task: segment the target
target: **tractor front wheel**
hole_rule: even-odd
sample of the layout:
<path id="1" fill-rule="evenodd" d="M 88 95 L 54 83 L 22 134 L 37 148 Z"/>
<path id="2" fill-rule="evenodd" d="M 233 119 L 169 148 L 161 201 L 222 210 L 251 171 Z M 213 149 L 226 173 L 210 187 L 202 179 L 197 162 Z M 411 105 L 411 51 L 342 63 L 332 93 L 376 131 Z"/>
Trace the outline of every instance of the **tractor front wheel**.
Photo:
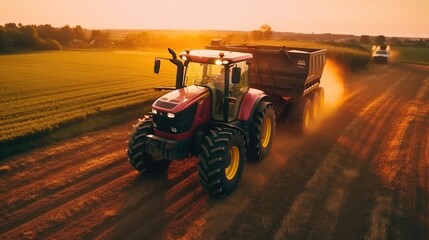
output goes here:
<path id="1" fill-rule="evenodd" d="M 198 165 L 199 171 L 199 179 L 201 183 L 210 193 L 214 197 L 224 198 L 235 190 L 241 177 L 246 153 L 244 135 L 239 130 L 226 127 L 215 127 L 209 131 L 203 141 L 200 156 L 199 154 L 200 161 Z"/>
<path id="2" fill-rule="evenodd" d="M 156 159 L 150 154 L 146 153 L 146 148 L 145 139 L 147 135 L 153 133 L 153 120 L 149 117 L 141 120 L 135 125 L 134 130 L 130 137 L 128 144 L 128 160 L 133 167 L 138 171 L 143 174 L 153 175 L 162 173 L 166 172 L 170 163 L 170 160 L 164 159 Z"/>

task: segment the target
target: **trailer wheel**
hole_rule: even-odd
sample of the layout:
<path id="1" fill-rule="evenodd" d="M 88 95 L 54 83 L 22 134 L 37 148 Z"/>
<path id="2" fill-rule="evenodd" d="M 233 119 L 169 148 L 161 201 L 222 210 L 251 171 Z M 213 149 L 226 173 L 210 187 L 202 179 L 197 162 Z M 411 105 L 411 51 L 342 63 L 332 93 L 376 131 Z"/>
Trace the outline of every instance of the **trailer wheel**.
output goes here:
<path id="1" fill-rule="evenodd" d="M 319 106 L 319 110 L 322 111 L 324 107 L 325 94 L 324 89 L 325 88 L 319 87 L 317 91 L 318 91 L 319 96 L 319 100 L 318 102 Z"/>
<path id="2" fill-rule="evenodd" d="M 300 135 L 304 135 L 308 133 L 312 117 L 311 114 L 312 107 L 311 102 L 308 98 L 303 98 L 298 102 L 298 106 L 295 110 L 295 114 L 294 119 L 296 127 L 297 133 Z"/>
<path id="3" fill-rule="evenodd" d="M 320 112 L 320 100 L 318 92 L 317 91 L 313 94 L 312 98 L 312 102 L 311 100 L 312 107 L 311 120 L 314 121 L 318 118 L 319 118 Z"/>
<path id="4" fill-rule="evenodd" d="M 153 133 L 153 119 L 149 117 L 139 121 L 134 128 L 134 130 L 130 136 L 128 147 L 128 160 L 133 167 L 138 171 L 143 174 L 153 175 L 158 174 L 165 172 L 168 168 L 170 161 L 166 159 L 156 159 L 150 154 L 146 153 L 145 138 L 146 136 Z"/>
<path id="5" fill-rule="evenodd" d="M 245 161 L 245 142 L 243 134 L 238 130 L 226 127 L 224 128 L 217 127 L 210 130 L 203 141 L 200 156 L 199 154 L 200 161 L 198 165 L 199 171 L 199 179 L 201 183 L 210 193 L 214 197 L 223 198 L 233 192 L 237 186 L 242 174 L 244 161 Z"/>
<path id="6" fill-rule="evenodd" d="M 275 113 L 272 105 L 261 102 L 256 110 L 254 114 L 253 121 L 251 125 L 250 138 L 248 156 L 248 160 L 255 162 L 261 162 L 263 158 L 269 154 L 273 141 L 275 133 Z"/>

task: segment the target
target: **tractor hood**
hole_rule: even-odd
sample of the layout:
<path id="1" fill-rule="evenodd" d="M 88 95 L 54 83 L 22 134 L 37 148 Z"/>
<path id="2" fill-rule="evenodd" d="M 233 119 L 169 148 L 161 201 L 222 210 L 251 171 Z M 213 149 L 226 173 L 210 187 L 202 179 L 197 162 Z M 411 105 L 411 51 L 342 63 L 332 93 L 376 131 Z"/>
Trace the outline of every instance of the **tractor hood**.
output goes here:
<path id="1" fill-rule="evenodd" d="M 205 87 L 192 85 L 191 86 L 185 87 L 178 89 L 172 91 L 166 94 L 159 98 L 154 102 L 152 106 L 155 110 L 163 112 L 176 113 L 180 112 L 199 100 L 203 98 L 204 96 L 209 95 L 209 89 Z"/>

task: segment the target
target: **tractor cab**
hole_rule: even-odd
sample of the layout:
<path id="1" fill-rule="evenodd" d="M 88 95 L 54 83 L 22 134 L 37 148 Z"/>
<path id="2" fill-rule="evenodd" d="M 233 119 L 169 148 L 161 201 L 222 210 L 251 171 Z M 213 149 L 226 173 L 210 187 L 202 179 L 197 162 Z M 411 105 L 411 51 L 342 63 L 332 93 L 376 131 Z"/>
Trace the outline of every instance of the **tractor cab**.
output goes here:
<path id="1" fill-rule="evenodd" d="M 188 50 L 181 53 L 180 57 L 184 62 L 184 81 L 187 86 L 193 85 L 206 87 L 210 89 L 212 101 L 212 118 L 217 121 L 230 122 L 236 120 L 238 115 L 240 105 L 244 95 L 246 94 L 249 88 L 248 69 L 248 60 L 252 59 L 252 54 L 237 52 L 226 52 L 215 50 Z"/>

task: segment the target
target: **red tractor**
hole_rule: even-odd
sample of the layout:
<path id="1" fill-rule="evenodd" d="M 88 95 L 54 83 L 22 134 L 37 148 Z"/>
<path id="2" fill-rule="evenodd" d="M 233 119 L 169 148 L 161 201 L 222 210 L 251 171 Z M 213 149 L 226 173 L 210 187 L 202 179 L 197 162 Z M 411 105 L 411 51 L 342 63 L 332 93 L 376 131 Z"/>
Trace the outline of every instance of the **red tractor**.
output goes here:
<path id="1" fill-rule="evenodd" d="M 261 90 L 250 88 L 252 73 L 251 69 L 253 57 L 252 52 L 208 49 L 187 51 L 180 53 L 180 60 L 174 51 L 169 49 L 172 59 L 160 58 L 155 58 L 154 72 L 159 74 L 161 59 L 168 60 L 177 67 L 175 88 L 159 88 L 155 90 L 172 90 L 155 101 L 152 106 L 152 111 L 143 120 L 139 120 L 130 138 L 128 150 L 129 161 L 133 167 L 143 174 L 154 174 L 166 171 L 171 160 L 185 159 L 192 156 L 198 156 L 200 160 L 198 166 L 200 183 L 215 197 L 225 197 L 234 191 L 241 177 L 245 160 L 260 162 L 270 152 L 275 133 L 275 115 L 273 102 L 278 100 L 277 95 L 269 96 Z M 306 121 L 305 113 L 310 116 L 309 106 L 305 105 L 306 109 L 302 121 Z M 292 99 L 282 97 L 284 103 Z M 315 83 L 307 86 L 314 89 Z M 299 60 L 301 65 L 306 63 Z"/>

